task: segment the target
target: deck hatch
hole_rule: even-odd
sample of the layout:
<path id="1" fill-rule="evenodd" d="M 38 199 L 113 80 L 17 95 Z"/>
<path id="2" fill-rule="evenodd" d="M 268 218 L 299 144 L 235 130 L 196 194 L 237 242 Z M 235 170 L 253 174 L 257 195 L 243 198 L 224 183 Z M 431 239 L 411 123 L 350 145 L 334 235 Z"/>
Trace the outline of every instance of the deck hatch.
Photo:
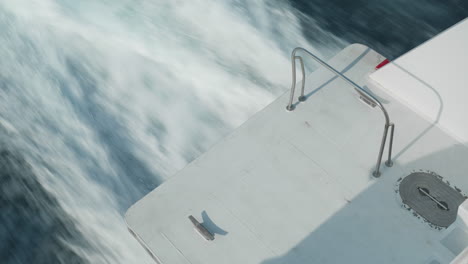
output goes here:
<path id="1" fill-rule="evenodd" d="M 458 208 L 465 198 L 456 190 L 451 187 L 446 183 L 442 181 L 440 177 L 431 173 L 425 172 L 413 172 L 402 180 L 399 187 L 399 192 L 403 202 L 430 223 L 442 227 L 448 227 L 456 220 Z"/>

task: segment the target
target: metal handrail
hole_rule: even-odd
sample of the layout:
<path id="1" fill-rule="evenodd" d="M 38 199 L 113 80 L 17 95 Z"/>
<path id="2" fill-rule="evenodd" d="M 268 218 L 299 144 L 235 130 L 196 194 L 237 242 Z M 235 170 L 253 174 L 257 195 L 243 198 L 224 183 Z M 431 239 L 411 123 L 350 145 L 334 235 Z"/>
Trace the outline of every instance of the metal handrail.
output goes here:
<path id="1" fill-rule="evenodd" d="M 297 99 L 302 102 L 306 100 L 304 93 L 305 87 L 305 76 L 304 63 L 302 57 L 296 55 L 297 51 L 302 51 L 309 55 L 317 62 L 332 72 L 336 75 L 344 80 L 353 87 L 367 96 L 380 108 L 385 118 L 385 122 L 384 131 L 378 156 L 376 168 L 373 174 L 374 177 L 378 177 L 381 175 L 380 171 L 380 167 L 387 137 L 389 127 L 391 127 L 390 139 L 389 146 L 388 159 L 385 163 L 388 167 L 392 167 L 393 163 L 391 159 L 394 131 L 395 125 L 391 122 L 388 114 L 385 108 L 381 102 L 374 96 L 361 87 L 325 62 L 307 50 L 300 47 L 298 47 L 293 50 L 291 57 L 292 63 L 292 83 L 289 103 L 286 108 L 288 111 L 292 111 L 296 108 L 293 104 L 294 95 L 296 83 L 296 59 L 300 60 L 303 77 L 302 82 L 301 96 Z"/>

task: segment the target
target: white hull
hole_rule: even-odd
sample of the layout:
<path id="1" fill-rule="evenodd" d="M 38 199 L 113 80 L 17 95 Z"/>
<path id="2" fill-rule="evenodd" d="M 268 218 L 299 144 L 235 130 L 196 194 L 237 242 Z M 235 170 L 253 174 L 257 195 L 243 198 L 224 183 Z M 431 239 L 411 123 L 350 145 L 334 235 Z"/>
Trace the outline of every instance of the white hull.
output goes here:
<path id="1" fill-rule="evenodd" d="M 375 73 L 375 66 L 384 60 L 381 55 L 362 45 L 351 45 L 341 52 L 328 63 L 382 102 L 396 127 L 392 167 L 381 166 L 382 176 L 378 178 L 372 177 L 384 127 L 384 118 L 378 109 L 362 102 L 357 92 L 344 81 L 325 69 L 320 69 L 307 76 L 306 85 L 307 101 L 296 104 L 295 111 L 285 111 L 290 93 L 283 95 L 181 171 L 130 208 L 125 217 L 129 228 L 159 263 L 217 264 L 222 263 L 262 263 L 266 264 L 287 263 L 449 263 L 458 256 L 464 264 L 463 251 L 468 245 L 468 229 L 460 216 L 446 228 L 435 227 L 413 211 L 406 208 L 398 192 L 400 180 L 417 170 L 429 171 L 442 176 L 453 188 L 468 191 L 468 122 L 457 123 L 466 119 L 468 105 L 463 103 L 468 97 L 467 71 L 459 69 L 455 74 L 450 67 L 450 74 L 439 72 L 430 74 L 428 65 L 422 70 L 427 81 L 415 80 L 413 75 L 401 77 L 401 68 L 409 66 L 421 69 L 410 60 L 419 51 L 428 52 L 442 63 L 445 56 L 437 57 L 431 49 L 424 47 L 434 45 L 430 41 Z M 431 95 L 420 95 L 428 90 L 424 85 L 432 80 L 448 79 L 440 85 L 434 84 L 430 88 L 437 89 L 444 106 L 444 113 L 436 120 L 430 118 L 435 111 Z M 194 231 L 194 223 L 188 219 L 191 214 L 215 237 L 210 242 L 208 235 Z M 456 28 L 454 35 L 445 38 L 467 41 L 468 30 L 463 28 L 461 37 Z M 460 58 L 468 54 L 468 48 L 463 51 L 456 51 Z M 468 27 L 468 19 L 456 27 Z M 462 75 L 458 81 L 453 81 L 454 75 Z M 450 208 L 454 214 L 458 208 Z"/>

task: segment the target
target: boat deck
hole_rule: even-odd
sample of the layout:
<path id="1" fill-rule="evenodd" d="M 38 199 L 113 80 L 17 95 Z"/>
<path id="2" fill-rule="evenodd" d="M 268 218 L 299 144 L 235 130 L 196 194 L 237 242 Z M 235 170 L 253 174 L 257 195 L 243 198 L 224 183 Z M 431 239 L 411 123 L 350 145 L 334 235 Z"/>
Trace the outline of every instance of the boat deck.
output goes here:
<path id="1" fill-rule="evenodd" d="M 368 75 L 384 58 L 365 46 L 355 44 L 348 47 L 328 62 L 352 80 L 377 96 L 388 110 L 391 120 L 396 126 L 395 131 L 393 167 L 388 168 L 382 163 L 382 177 L 372 177 L 384 127 L 384 117 L 380 111 L 362 102 L 354 89 L 333 74 L 320 69 L 307 76 L 306 88 L 307 100 L 297 105 L 292 113 L 285 110 L 290 93 L 285 94 L 246 122 L 235 131 L 129 209 L 125 217 L 129 228 L 158 262 L 174 264 L 185 263 L 199 264 L 240 263 L 287 264 L 320 263 L 416 263 L 427 264 L 448 263 L 468 245 L 468 229 L 459 219 L 448 228 L 435 228 L 403 206 L 398 190 L 399 180 L 415 171 L 428 171 L 438 174 L 462 191 L 468 190 L 468 148 L 434 123 L 423 117 L 377 86 L 367 85 Z M 207 241 L 194 230 L 188 215 L 193 215 L 215 235 L 214 241 Z"/>

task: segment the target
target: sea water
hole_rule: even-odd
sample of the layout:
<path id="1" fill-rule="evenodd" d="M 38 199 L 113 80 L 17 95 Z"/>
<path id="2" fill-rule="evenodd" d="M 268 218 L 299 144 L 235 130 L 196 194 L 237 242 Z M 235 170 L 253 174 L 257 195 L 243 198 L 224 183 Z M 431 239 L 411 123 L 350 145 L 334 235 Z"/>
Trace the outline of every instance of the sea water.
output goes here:
<path id="1" fill-rule="evenodd" d="M 287 90 L 291 80 L 290 53 L 295 46 L 302 46 L 327 59 L 352 42 L 364 43 L 390 58 L 395 58 L 468 15 L 468 4 L 464 1 L 396 0 L 392 1 L 334 0 L 286 1 L 264 0 L 0 0 L 0 263 L 152 263 L 151 259 L 127 230 L 123 216 L 128 207 L 194 159 L 221 138 Z"/>

